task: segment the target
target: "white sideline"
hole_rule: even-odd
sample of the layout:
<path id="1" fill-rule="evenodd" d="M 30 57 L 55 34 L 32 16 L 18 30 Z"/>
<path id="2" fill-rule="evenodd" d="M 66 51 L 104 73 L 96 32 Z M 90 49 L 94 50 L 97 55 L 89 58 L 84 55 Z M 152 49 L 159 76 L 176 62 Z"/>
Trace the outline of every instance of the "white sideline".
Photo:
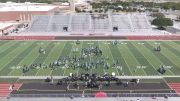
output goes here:
<path id="1" fill-rule="evenodd" d="M 132 78 L 136 79 L 138 78 L 141 79 L 160 79 L 168 77 L 180 77 L 180 76 L 116 76 L 117 78 L 124 79 L 134 79 Z M 46 79 L 47 77 L 51 77 L 49 76 L 0 76 L 1 80 L 3 78 L 12 78 L 27 79 Z M 67 77 L 68 76 L 53 76 L 54 79 L 59 79 Z"/>

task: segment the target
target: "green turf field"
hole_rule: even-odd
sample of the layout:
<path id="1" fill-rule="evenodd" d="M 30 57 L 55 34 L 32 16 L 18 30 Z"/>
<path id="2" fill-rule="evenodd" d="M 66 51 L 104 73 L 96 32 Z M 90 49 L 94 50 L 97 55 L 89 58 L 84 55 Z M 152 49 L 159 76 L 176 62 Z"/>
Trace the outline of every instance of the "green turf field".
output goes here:
<path id="1" fill-rule="evenodd" d="M 65 76 L 70 74 L 68 73 L 74 73 L 78 75 L 82 73 L 97 73 L 98 75 L 102 75 L 105 73 L 110 73 L 114 72 L 118 75 L 137 76 L 145 76 L 162 75 L 157 72 L 157 70 L 161 65 L 165 65 L 167 72 L 163 75 L 175 75 L 180 76 L 180 41 L 122 41 L 118 41 L 118 45 L 112 45 L 112 41 L 81 41 L 77 46 L 76 41 L 0 41 L 0 76 L 46 76 L 51 75 L 56 76 Z M 29 66 L 32 64 L 38 64 L 47 65 L 61 58 L 69 56 L 70 57 L 76 56 L 80 56 L 82 48 L 96 47 L 97 46 L 102 50 L 103 54 L 99 56 L 90 56 L 86 57 L 83 61 L 84 63 L 89 62 L 95 62 L 101 58 L 105 58 L 107 63 L 109 64 L 110 68 L 108 69 L 103 66 L 98 66 L 97 68 L 93 67 L 87 71 L 85 68 L 79 67 L 74 69 L 70 67 L 67 67 L 63 65 L 57 66 L 53 69 L 49 67 L 46 68 L 37 66 L 37 68 L 31 69 L 27 72 L 23 74 L 22 69 L 25 65 Z M 155 52 L 153 49 L 159 44 L 160 44 L 162 51 L 160 52 Z M 46 54 L 39 54 L 39 48 L 41 47 L 46 50 Z M 113 66 L 113 62 L 117 60 L 120 62 L 118 66 Z M 77 49 L 79 50 L 75 52 L 71 50 Z"/>

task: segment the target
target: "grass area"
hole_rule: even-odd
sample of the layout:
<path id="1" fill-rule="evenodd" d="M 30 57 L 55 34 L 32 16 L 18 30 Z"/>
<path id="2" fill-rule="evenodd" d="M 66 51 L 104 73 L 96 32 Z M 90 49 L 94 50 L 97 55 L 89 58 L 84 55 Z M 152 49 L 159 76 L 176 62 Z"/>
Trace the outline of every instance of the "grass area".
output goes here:
<path id="1" fill-rule="evenodd" d="M 77 75 L 84 73 L 96 73 L 99 75 L 103 75 L 105 72 L 110 74 L 114 71 L 117 75 L 138 76 L 150 76 L 155 75 L 160 76 L 158 75 L 162 75 L 157 72 L 157 70 L 161 65 L 165 65 L 167 72 L 163 75 L 176 75 L 180 76 L 180 41 L 122 41 L 118 41 L 118 45 L 112 45 L 112 41 L 81 41 L 77 46 L 76 41 L 0 41 L 0 76 L 24 76 L 22 75 L 29 76 L 51 76 L 49 75 L 58 76 L 66 76 L 70 74 L 68 73 L 73 73 Z M 97 46 L 102 50 L 103 55 L 93 56 L 88 56 L 82 61 L 79 63 L 87 63 L 99 61 L 101 59 L 106 59 L 105 61 L 109 64 L 110 68 L 106 68 L 102 65 L 99 65 L 88 70 L 83 67 L 78 67 L 74 69 L 71 67 L 68 68 L 64 65 L 57 66 L 53 69 L 49 67 L 49 64 L 54 62 L 61 58 L 67 57 L 71 57 L 75 56 L 80 57 L 81 55 L 81 50 L 84 48 L 89 48 Z M 40 68 L 38 65 L 37 68 L 31 69 L 23 75 L 22 68 L 26 65 L 29 67 L 32 64 L 38 64 L 47 65 L 47 68 Z M 159 52 L 156 52 L 153 50 L 159 43 L 163 51 Z M 46 50 L 46 54 L 39 53 L 39 48 L 41 47 Z M 113 66 L 114 62 L 118 60 L 119 64 L 118 66 Z M 77 52 L 73 52 L 74 48 L 79 50 Z"/>
<path id="2" fill-rule="evenodd" d="M 0 83 L 14 83 L 18 81 L 18 78 L 0 78 Z"/>
<path id="3" fill-rule="evenodd" d="M 164 78 L 168 83 L 180 83 L 180 78 L 178 77 L 168 77 Z"/>

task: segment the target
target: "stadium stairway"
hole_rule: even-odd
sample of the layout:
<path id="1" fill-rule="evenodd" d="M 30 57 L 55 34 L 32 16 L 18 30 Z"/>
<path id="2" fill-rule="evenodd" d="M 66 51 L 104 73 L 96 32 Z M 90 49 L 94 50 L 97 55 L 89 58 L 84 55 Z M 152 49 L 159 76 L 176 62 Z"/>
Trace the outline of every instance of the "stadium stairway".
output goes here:
<path id="1" fill-rule="evenodd" d="M 180 95 L 180 83 L 170 83 L 168 84 L 170 88 L 176 92 L 176 93 Z"/>
<path id="2" fill-rule="evenodd" d="M 14 90 L 19 90 L 19 88 L 23 85 L 21 84 L 14 84 L 14 89 L 13 90 L 9 90 L 9 89 L 12 84 L 2 83 L 4 84 L 0 84 L 0 99 L 3 98 L 4 98 L 8 97 L 10 93 Z"/>

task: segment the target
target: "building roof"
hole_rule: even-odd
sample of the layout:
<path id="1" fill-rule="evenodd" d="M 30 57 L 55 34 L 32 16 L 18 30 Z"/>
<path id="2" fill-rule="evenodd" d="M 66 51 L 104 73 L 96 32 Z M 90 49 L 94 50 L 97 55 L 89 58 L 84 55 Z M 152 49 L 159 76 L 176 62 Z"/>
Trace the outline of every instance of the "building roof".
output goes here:
<path id="1" fill-rule="evenodd" d="M 19 11 L 48 11 L 53 9 L 57 7 L 57 6 L 50 5 L 46 4 L 41 4 L 27 3 L 0 3 L 0 12 L 4 12 Z"/>

